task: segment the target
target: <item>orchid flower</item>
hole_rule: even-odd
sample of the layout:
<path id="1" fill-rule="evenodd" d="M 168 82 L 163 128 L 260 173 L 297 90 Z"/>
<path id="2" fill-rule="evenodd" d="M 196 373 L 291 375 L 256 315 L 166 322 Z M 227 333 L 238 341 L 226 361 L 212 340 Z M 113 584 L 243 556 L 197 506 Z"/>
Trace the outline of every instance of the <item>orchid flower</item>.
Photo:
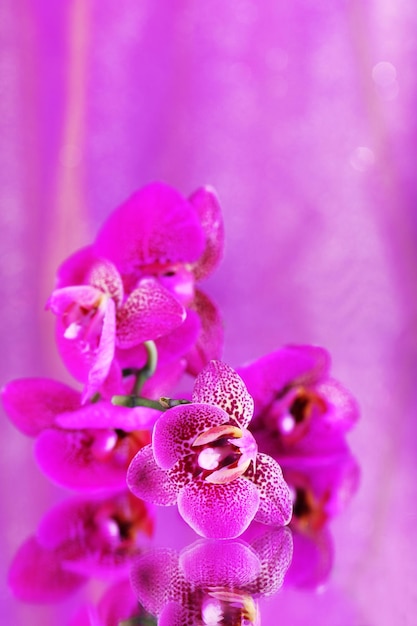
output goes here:
<path id="1" fill-rule="evenodd" d="M 110 214 L 100 230 L 93 247 L 96 256 L 110 260 L 120 274 L 125 292 L 128 296 L 145 281 L 154 281 L 173 296 L 186 309 L 187 318 L 196 314 L 201 326 L 191 348 L 182 351 L 187 352 L 188 370 L 195 376 L 211 358 L 219 358 L 222 349 L 223 337 L 222 321 L 217 307 L 195 284 L 210 275 L 218 265 L 222 257 L 224 244 L 224 230 L 221 209 L 214 190 L 208 186 L 200 188 L 187 200 L 173 188 L 162 183 L 154 182 L 142 188 Z M 163 339 L 169 342 L 170 331 L 163 334 Z M 122 360 L 125 355 L 120 351 L 117 356 Z M 182 329 L 179 325 L 175 333 Z"/>
<path id="2" fill-rule="evenodd" d="M 330 356 L 324 349 L 314 346 L 303 345 L 285 347 L 261 358 L 247 366 L 238 369 L 239 374 L 245 382 L 254 400 L 255 407 L 253 425 L 261 449 L 280 460 L 290 457 L 315 456 L 346 451 L 345 435 L 357 421 L 359 414 L 356 402 L 351 394 L 337 381 L 330 377 Z"/>
<path id="3" fill-rule="evenodd" d="M 119 576 L 123 572 L 127 574 L 132 558 L 142 552 L 149 544 L 149 540 L 153 533 L 153 517 L 147 505 L 124 491 L 109 497 L 82 498 L 78 497 L 61 502 L 50 510 L 42 519 L 35 535 L 26 540 L 15 554 L 9 570 L 9 584 L 14 595 L 23 600 L 37 602 L 51 602 L 61 600 L 74 592 L 92 576 L 103 578 Z"/>
<path id="4" fill-rule="evenodd" d="M 95 256 L 91 246 L 78 251 L 62 264 L 58 271 L 58 285 L 49 298 L 47 305 L 57 317 L 56 334 L 58 348 L 62 359 L 70 372 L 76 379 L 86 384 L 84 397 L 88 398 L 96 393 L 108 375 L 115 355 L 116 347 L 127 350 L 150 340 L 156 339 L 172 331 L 184 322 L 186 315 L 184 307 L 171 293 L 156 280 L 150 277 L 144 278 L 126 298 L 121 277 L 113 264 L 106 259 Z"/>
<path id="5" fill-rule="evenodd" d="M 197 533 L 209 538 L 231 538 L 239 536 L 254 519 L 267 524 L 285 525 L 290 521 L 292 509 L 290 492 L 283 478 L 281 469 L 277 462 L 268 455 L 258 453 L 256 441 L 247 429 L 253 414 L 253 401 L 242 380 L 231 367 L 219 361 L 211 361 L 196 378 L 191 403 L 181 404 L 168 409 L 157 421 L 153 430 L 152 443 L 138 452 L 130 465 L 127 476 L 128 486 L 136 496 L 159 505 L 172 505 L 176 503 L 183 518 Z"/>
<path id="6" fill-rule="evenodd" d="M 52 379 L 39 378 L 10 381 L 2 391 L 3 405 L 11 421 L 24 433 L 35 438 L 35 457 L 42 471 L 54 482 L 62 486 L 81 491 L 92 491 L 125 488 L 127 468 L 132 458 L 141 447 L 150 441 L 149 431 L 155 421 L 157 412 L 153 409 L 142 406 L 131 409 L 121 406 L 114 406 L 104 399 L 82 405 L 80 392 Z"/>
<path id="7" fill-rule="evenodd" d="M 287 529 L 281 528 L 265 533 L 250 545 L 240 540 L 224 541 L 220 550 L 217 541 L 201 539 L 183 549 L 180 554 L 171 549 L 157 548 L 138 557 L 133 563 L 131 575 L 132 587 L 142 605 L 152 614 L 158 616 L 158 626 L 193 626 L 197 624 L 244 624 L 255 626 L 261 624 L 257 598 L 274 595 L 281 587 L 292 556 L 292 535 Z"/>

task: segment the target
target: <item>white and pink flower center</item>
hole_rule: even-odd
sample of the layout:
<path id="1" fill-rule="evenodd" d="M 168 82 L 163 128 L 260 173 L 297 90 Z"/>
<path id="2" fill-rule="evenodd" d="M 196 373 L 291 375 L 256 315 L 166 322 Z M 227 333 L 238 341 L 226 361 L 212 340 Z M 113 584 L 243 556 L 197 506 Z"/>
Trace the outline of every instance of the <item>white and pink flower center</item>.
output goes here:
<path id="1" fill-rule="evenodd" d="M 255 465 L 257 450 L 257 445 L 255 439 L 249 431 L 230 424 L 226 424 L 209 428 L 198 436 L 192 446 L 194 453 L 194 474 L 203 477 L 205 481 L 215 484 L 222 484 L 230 482 L 243 475 L 252 461 Z"/>

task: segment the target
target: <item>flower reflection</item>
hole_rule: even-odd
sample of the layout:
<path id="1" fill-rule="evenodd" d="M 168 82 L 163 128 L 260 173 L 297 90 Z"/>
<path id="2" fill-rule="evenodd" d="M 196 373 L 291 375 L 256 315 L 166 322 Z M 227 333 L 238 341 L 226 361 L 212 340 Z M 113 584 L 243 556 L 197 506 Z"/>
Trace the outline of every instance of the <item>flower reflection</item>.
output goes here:
<path id="1" fill-rule="evenodd" d="M 131 578 L 133 589 L 141 603 L 151 613 L 158 616 L 158 626 L 213 626 L 217 624 L 254 626 L 260 624 L 260 614 L 257 600 L 261 597 L 272 595 L 280 589 L 292 557 L 292 538 L 289 529 L 280 528 L 264 532 L 250 544 L 237 540 L 220 542 L 202 539 L 183 549 L 179 555 L 175 550 L 161 548 L 152 550 L 136 559 L 132 568 Z"/>
<path id="2" fill-rule="evenodd" d="M 76 497 L 66 500 L 52 508 L 42 519 L 35 535 L 26 540 L 16 553 L 9 571 L 9 584 L 14 594 L 21 600 L 32 602 L 51 602 L 63 599 L 78 588 L 92 576 L 108 579 L 122 574 L 127 575 L 132 557 L 137 556 L 148 544 L 153 534 L 154 522 L 152 512 L 145 503 L 133 497 L 126 491 L 110 497 Z"/>
<path id="3" fill-rule="evenodd" d="M 334 552 L 333 540 L 329 524 L 334 517 L 342 513 L 358 489 L 360 474 L 359 464 L 349 451 L 344 454 L 332 457 L 324 457 L 314 462 L 282 462 L 283 473 L 293 493 L 293 515 L 290 526 L 293 531 L 294 545 L 294 557 L 286 579 L 286 585 L 309 588 L 319 586 L 326 582 L 331 572 Z"/>

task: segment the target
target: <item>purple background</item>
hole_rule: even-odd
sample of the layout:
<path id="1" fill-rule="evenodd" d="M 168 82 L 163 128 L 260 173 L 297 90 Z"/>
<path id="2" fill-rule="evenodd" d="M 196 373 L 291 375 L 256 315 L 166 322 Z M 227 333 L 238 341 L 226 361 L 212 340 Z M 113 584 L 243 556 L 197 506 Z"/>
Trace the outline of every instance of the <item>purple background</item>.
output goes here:
<path id="1" fill-rule="evenodd" d="M 187 195 L 206 182 L 216 187 L 225 213 L 226 249 L 223 265 L 203 286 L 223 310 L 226 334 L 224 358 L 234 367 L 287 343 L 309 342 L 324 345 L 333 354 L 334 374 L 354 392 L 362 406 L 362 420 L 349 441 L 362 466 L 362 486 L 345 514 L 331 524 L 337 553 L 329 585 L 313 595 L 291 589 L 264 603 L 263 624 L 279 623 L 327 626 L 386 626 L 412 624 L 417 609 L 415 548 L 416 506 L 416 422 L 415 417 L 416 343 L 416 108 L 417 12 L 413 0 L 322 1 L 186 0 L 75 0 L 71 1 L 3 0 L 0 6 L 0 56 L 1 340 L 1 384 L 12 378 L 42 374 L 70 382 L 55 352 L 52 315 L 44 313 L 44 304 L 54 284 L 54 269 L 67 255 L 90 240 L 108 213 L 138 187 L 152 180 L 163 180 Z M 3 418 L 1 424 L 1 581 L 16 547 L 33 531 L 46 508 L 64 496 L 40 474 L 31 456 L 32 444 Z M 65 624 L 80 599 L 98 593 L 94 583 L 78 597 L 55 608 L 17 605 L 2 583 L 0 618 L 13 626 Z M 161 512 L 159 538 L 175 516 L 174 510 Z M 194 539 L 179 523 L 179 534 Z"/>

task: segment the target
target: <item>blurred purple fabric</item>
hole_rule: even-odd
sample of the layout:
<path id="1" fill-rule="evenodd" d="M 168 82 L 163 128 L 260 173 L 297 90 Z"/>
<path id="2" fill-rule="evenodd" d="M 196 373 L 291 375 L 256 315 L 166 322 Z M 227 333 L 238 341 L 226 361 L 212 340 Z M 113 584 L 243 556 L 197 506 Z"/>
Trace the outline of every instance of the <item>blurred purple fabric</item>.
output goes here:
<path id="1" fill-rule="evenodd" d="M 43 311 L 58 263 L 80 246 L 88 243 L 110 211 L 139 187 L 153 180 L 163 180 L 187 195 L 206 182 L 216 187 L 224 211 L 227 248 L 222 266 L 202 287 L 220 306 L 225 319 L 225 360 L 235 367 L 287 343 L 313 343 L 325 346 L 333 356 L 333 373 L 358 397 L 363 417 L 349 440 L 362 468 L 362 486 L 347 512 L 332 523 L 335 549 L 334 569 L 327 587 L 311 595 L 292 588 L 264 603 L 262 624 L 274 624 L 278 610 L 283 624 L 332 626 L 388 626 L 413 623 L 416 600 L 416 565 L 411 547 L 416 543 L 416 428 L 414 392 L 416 369 L 416 201 L 417 9 L 412 0 L 258 2 L 254 0 L 169 0 L 115 3 L 108 0 L 3 0 L 0 7 L 0 214 L 2 323 L 1 328 L 1 384 L 14 377 L 47 375 L 71 383 L 54 349 L 53 316 Z M 1 575 L 4 582 L 9 561 L 20 543 L 33 532 L 46 509 L 64 496 L 36 469 L 30 443 L 3 418 L 1 424 Z M 0 615 L 5 624 L 39 626 L 65 624 L 77 608 L 77 598 L 54 608 L 17 605 L 2 583 Z M 177 519 L 175 510 L 161 512 L 159 534 Z M 177 542 L 187 532 L 178 524 Z M 94 584 L 83 593 L 98 596 Z"/>

